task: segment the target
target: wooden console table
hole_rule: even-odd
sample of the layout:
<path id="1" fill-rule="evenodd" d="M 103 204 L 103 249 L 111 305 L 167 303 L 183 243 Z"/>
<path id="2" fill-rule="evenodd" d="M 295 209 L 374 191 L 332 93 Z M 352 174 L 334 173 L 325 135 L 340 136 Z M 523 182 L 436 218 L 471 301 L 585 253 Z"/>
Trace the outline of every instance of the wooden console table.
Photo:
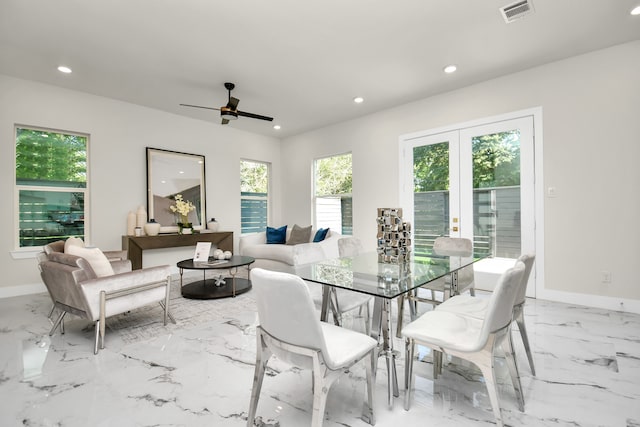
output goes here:
<path id="1" fill-rule="evenodd" d="M 128 251 L 128 258 L 131 262 L 134 270 L 142 268 L 142 254 L 144 250 L 176 247 L 193 246 L 195 251 L 196 242 L 211 242 L 213 246 L 224 251 L 229 251 L 233 252 L 233 232 L 215 232 L 213 233 L 200 233 L 188 235 L 172 234 L 162 234 L 155 236 L 122 236 L 122 249 Z"/>

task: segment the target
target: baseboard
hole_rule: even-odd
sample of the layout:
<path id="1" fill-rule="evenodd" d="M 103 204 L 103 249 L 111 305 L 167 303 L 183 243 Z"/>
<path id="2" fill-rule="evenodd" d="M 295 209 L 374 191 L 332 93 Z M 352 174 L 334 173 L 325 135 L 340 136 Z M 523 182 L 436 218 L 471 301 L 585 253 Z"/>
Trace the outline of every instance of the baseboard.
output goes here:
<path id="1" fill-rule="evenodd" d="M 16 286 L 4 287 L 0 287 L 0 299 L 18 296 L 34 294 L 43 293 L 47 292 L 45 285 L 41 283 L 34 284 L 29 284 Z"/>
<path id="2" fill-rule="evenodd" d="M 550 290 L 545 290 L 536 298 L 540 299 L 571 304 L 622 312 L 627 312 L 636 314 L 640 314 L 640 300 L 593 295 Z"/>

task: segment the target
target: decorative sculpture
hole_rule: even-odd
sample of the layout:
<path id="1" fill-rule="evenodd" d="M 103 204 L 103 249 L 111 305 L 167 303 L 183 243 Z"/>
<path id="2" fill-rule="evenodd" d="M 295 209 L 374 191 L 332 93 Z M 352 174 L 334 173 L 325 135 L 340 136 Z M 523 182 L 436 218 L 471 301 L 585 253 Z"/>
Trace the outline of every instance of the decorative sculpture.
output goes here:
<path id="1" fill-rule="evenodd" d="M 407 222 L 403 222 L 402 217 L 402 208 L 378 208 L 378 215 L 377 219 L 378 227 L 377 239 L 378 243 L 377 251 L 378 255 L 378 261 L 382 263 L 402 263 L 409 260 L 411 249 L 411 225 Z"/>

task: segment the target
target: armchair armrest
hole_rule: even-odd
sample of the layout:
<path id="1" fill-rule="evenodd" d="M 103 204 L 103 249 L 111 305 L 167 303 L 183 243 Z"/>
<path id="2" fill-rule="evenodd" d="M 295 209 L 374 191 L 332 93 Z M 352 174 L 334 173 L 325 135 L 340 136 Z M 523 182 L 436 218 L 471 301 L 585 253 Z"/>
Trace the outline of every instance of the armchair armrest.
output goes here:
<path id="1" fill-rule="evenodd" d="M 84 281 L 80 285 L 85 301 L 89 317 L 94 321 L 131 310 L 151 303 L 165 300 L 169 291 L 170 277 L 171 273 L 169 265 L 142 269 Z M 123 290 L 122 295 L 109 300 L 101 317 L 100 306 L 100 295 L 103 291 L 107 294 L 119 294 Z"/>
<path id="2" fill-rule="evenodd" d="M 103 251 L 104 255 L 106 256 L 109 261 L 122 261 L 127 260 L 128 251 L 126 250 L 115 250 L 113 251 Z"/>
<path id="3" fill-rule="evenodd" d="M 132 271 L 132 266 L 131 261 L 127 259 L 121 260 L 113 260 L 109 259 L 110 263 L 113 269 L 115 274 L 118 274 Z"/>

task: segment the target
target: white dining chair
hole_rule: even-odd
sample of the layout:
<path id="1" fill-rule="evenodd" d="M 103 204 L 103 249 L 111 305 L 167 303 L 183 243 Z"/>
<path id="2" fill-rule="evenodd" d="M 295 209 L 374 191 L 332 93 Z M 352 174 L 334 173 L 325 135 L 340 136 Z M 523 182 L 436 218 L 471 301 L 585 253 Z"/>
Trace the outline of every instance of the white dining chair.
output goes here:
<path id="1" fill-rule="evenodd" d="M 332 313 L 335 325 L 339 326 L 343 326 L 343 315 L 357 309 L 359 310 L 359 315 L 363 320 L 365 328 L 365 332 L 369 335 L 371 326 L 370 311 L 370 304 L 373 298 L 369 295 L 349 290 L 339 289 L 332 286 L 330 293 L 329 307 Z M 363 245 L 359 239 L 352 237 L 345 237 L 338 240 L 339 257 L 354 257 L 363 252 Z M 322 285 L 307 282 L 310 289 L 313 300 L 317 307 L 321 307 L 322 303 Z"/>
<path id="2" fill-rule="evenodd" d="M 405 377 L 405 409 L 409 411 L 414 383 L 413 364 L 416 343 L 422 344 L 434 350 L 434 355 L 439 354 L 438 358 L 434 357 L 434 381 L 440 368 L 442 353 L 470 361 L 479 367 L 484 377 L 496 422 L 499 427 L 503 424 L 497 392 L 493 358 L 498 347 L 504 350 L 505 358 L 520 410 L 524 411 L 524 403 L 520 381 L 509 336 L 511 327 L 513 306 L 525 268 L 523 262 L 517 262 L 515 267 L 508 270 L 501 276 L 488 304 L 486 315 L 483 320 L 443 310 L 429 311 L 403 328 L 402 334 L 405 339 L 406 350 Z"/>
<path id="3" fill-rule="evenodd" d="M 536 376 L 533 358 L 524 320 L 524 307 L 526 300 L 526 289 L 535 259 L 535 254 L 523 254 L 516 260 L 524 263 L 525 269 L 521 282 L 519 285 L 513 308 L 512 319 L 517 324 L 524 346 L 532 375 Z M 436 307 L 436 310 L 443 310 L 475 317 L 482 320 L 486 314 L 489 299 L 473 297 L 466 294 L 464 295 L 454 296 Z"/>
<path id="4" fill-rule="evenodd" d="M 313 371 L 313 394 L 312 427 L 322 426 L 326 404 L 328 391 L 335 380 L 354 364 L 366 358 L 367 398 L 363 410 L 363 419 L 371 425 L 376 423 L 373 409 L 377 342 L 367 335 L 320 321 L 317 314 L 307 286 L 303 280 L 295 275 L 256 268 L 252 270 L 252 283 L 256 292 L 259 323 L 256 329 L 257 343 L 256 365 L 247 423 L 247 427 L 253 426 L 261 388 L 267 363 L 271 355 L 297 367 Z"/>
<path id="5" fill-rule="evenodd" d="M 473 265 L 470 265 L 457 271 L 457 290 L 453 290 L 452 277 L 448 275 L 430 283 L 428 288 L 417 288 L 398 298 L 398 310 L 397 329 L 396 336 L 400 338 L 403 323 L 404 311 L 404 301 L 407 300 L 410 308 L 410 317 L 412 321 L 416 319 L 418 311 L 417 303 L 427 303 L 434 307 L 445 301 L 455 294 L 461 294 L 468 291 L 471 296 L 475 296 L 475 284 L 474 269 Z M 468 257 L 473 255 L 473 244 L 470 239 L 441 236 L 435 239 L 432 250 L 435 255 L 457 256 Z M 442 292 L 441 299 L 437 298 L 436 292 Z M 424 293 L 428 293 L 429 297 L 420 296 L 420 292 Z M 437 291 L 432 289 L 442 289 L 442 291 Z"/>

